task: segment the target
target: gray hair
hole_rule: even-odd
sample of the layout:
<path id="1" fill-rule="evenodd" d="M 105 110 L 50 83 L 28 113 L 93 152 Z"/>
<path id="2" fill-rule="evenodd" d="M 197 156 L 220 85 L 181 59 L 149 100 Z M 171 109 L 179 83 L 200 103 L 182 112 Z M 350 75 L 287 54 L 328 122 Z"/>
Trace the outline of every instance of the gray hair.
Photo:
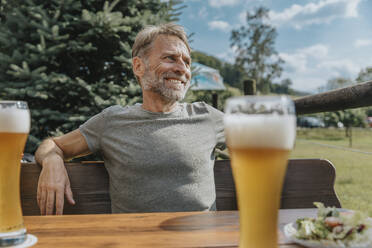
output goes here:
<path id="1" fill-rule="evenodd" d="M 152 42 L 160 35 L 172 35 L 177 37 L 181 39 L 185 44 L 189 52 L 191 52 L 191 50 L 188 43 L 187 36 L 182 26 L 174 23 L 168 23 L 164 24 L 161 24 L 157 26 L 147 26 L 138 33 L 136 37 L 135 41 L 132 47 L 132 58 L 138 56 L 140 57 L 146 54 L 151 46 Z"/>

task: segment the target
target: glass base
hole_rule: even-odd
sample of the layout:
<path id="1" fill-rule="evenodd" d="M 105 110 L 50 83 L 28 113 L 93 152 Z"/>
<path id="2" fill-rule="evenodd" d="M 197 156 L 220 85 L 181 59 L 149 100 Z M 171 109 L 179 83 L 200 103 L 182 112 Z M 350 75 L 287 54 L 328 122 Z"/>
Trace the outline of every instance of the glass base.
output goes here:
<path id="1" fill-rule="evenodd" d="M 24 228 L 17 231 L 4 233 L 0 233 L 0 247 L 14 246 L 23 243 L 26 239 L 27 235 L 26 232 L 26 228 L 25 230 Z"/>

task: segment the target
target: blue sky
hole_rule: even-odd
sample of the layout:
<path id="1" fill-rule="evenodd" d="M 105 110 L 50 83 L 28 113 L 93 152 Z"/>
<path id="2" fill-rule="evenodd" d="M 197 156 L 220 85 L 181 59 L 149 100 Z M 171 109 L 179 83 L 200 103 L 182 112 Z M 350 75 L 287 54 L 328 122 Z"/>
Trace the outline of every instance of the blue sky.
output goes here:
<path id="1" fill-rule="evenodd" d="M 184 0 L 186 7 L 180 17 L 179 24 L 183 25 L 188 33 L 194 33 L 191 45 L 194 50 L 199 50 L 229 62 L 234 62 L 234 51 L 229 42 L 231 30 L 245 24 L 245 15 L 247 11 L 252 11 L 255 7 L 264 6 L 270 9 L 270 20 L 272 25 L 276 27 L 278 34 L 275 45 L 278 53 L 285 62 L 282 78 L 290 78 L 293 83 L 293 88 L 304 91 L 317 92 L 318 88 L 325 85 L 328 79 L 341 76 L 354 80 L 361 69 L 372 65 L 372 6 L 372 0 L 241 0 Z"/>

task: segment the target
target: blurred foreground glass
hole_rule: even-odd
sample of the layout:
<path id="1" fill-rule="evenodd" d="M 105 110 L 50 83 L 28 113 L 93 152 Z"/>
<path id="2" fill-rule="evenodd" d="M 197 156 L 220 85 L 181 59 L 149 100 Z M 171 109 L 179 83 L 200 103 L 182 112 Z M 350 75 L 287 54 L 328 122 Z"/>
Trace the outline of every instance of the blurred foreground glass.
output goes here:
<path id="1" fill-rule="evenodd" d="M 0 101 L 0 246 L 9 246 L 22 243 L 26 237 L 26 229 L 24 228 L 20 197 L 20 165 L 24 148 L 30 128 L 30 114 L 26 102 L 18 101 Z"/>
<path id="2" fill-rule="evenodd" d="M 225 127 L 225 132 L 237 194 L 240 219 L 240 248 L 272 248 L 277 247 L 278 212 L 283 181 L 285 174 L 289 152 L 293 147 L 296 131 L 296 120 L 293 102 L 286 96 L 245 96 L 228 99 L 226 104 L 224 121 Z"/>

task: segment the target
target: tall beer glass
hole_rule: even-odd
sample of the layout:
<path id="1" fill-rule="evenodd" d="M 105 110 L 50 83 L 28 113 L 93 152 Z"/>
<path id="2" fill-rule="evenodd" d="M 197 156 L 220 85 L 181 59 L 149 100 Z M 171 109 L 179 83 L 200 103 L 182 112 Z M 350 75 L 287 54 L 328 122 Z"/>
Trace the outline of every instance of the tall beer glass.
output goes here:
<path id="1" fill-rule="evenodd" d="M 280 206 L 280 197 L 289 153 L 294 144 L 296 129 L 296 121 L 293 101 L 284 96 L 245 96 L 229 99 L 226 104 L 224 122 L 226 139 L 230 155 L 232 169 L 236 187 L 240 219 L 240 248 L 272 248 L 277 247 L 278 210 Z"/>
<path id="2" fill-rule="evenodd" d="M 25 144 L 30 128 L 30 115 L 26 102 L 16 101 L 0 101 L 0 246 L 9 246 L 22 243 L 26 237 L 26 232 L 23 221 L 20 198 L 20 164 Z"/>

